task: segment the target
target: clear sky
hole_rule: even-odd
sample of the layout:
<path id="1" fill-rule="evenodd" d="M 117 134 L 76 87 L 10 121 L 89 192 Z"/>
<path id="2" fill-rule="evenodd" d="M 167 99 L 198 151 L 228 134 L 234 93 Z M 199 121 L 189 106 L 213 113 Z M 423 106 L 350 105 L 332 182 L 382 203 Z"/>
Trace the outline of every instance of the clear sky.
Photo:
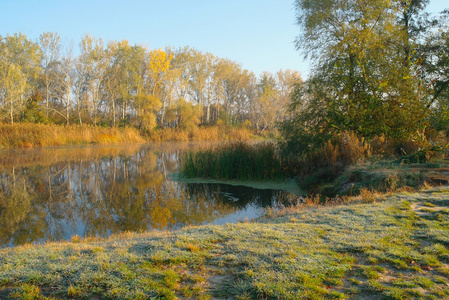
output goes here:
<path id="1" fill-rule="evenodd" d="M 67 45 L 71 40 L 77 45 L 84 34 L 89 33 L 96 38 L 102 38 L 106 41 L 127 39 L 131 44 L 142 44 L 154 49 L 170 46 L 179 47 L 187 46 L 241 63 L 243 67 L 259 74 L 263 71 L 275 72 L 281 69 L 295 69 L 307 77 L 309 65 L 294 48 L 294 40 L 299 31 L 295 23 L 295 13 L 292 0 L 139 0 L 0 0 L 0 35 L 22 32 L 35 41 L 45 31 L 58 32 Z M 431 0 L 429 11 L 437 12 L 449 7 L 445 0 Z"/>

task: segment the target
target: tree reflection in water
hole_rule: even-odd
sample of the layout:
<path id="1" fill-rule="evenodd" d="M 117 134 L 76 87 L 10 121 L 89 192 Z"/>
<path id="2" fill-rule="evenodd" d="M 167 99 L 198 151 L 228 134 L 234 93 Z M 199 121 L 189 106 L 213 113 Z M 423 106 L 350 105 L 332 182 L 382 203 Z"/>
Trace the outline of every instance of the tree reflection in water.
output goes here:
<path id="1" fill-rule="evenodd" d="M 181 152 L 189 148 L 202 146 L 191 144 L 166 143 L 158 145 L 136 145 L 116 147 L 69 147 L 56 149 L 4 150 L 0 151 L 0 246 L 10 246 L 33 242 L 39 242 L 70 239 L 73 235 L 106 237 L 111 234 L 126 231 L 140 232 L 150 229 L 172 229 L 190 225 L 210 223 L 217 219 L 231 215 L 251 205 L 259 209 L 276 204 L 288 198 L 288 194 L 280 191 L 255 189 L 218 184 L 186 184 L 170 181 L 166 176 L 170 173 L 177 172 Z"/>

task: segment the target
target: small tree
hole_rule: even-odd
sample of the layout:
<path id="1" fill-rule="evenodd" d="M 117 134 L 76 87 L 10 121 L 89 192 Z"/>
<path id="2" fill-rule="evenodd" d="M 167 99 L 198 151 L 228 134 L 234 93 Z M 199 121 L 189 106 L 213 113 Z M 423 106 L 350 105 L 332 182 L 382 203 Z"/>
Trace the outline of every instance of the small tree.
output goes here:
<path id="1" fill-rule="evenodd" d="M 177 101 L 177 115 L 178 127 L 184 129 L 191 130 L 196 127 L 197 127 L 200 122 L 200 118 L 202 111 L 201 107 L 197 104 L 196 106 L 189 102 L 188 102 L 182 98 Z"/>
<path id="2" fill-rule="evenodd" d="M 41 103 L 44 103 L 44 98 L 41 93 L 34 93 L 28 100 L 22 115 L 21 120 L 22 122 L 39 123 L 47 123 L 48 119 L 46 115 L 46 109 L 45 112 L 42 108 Z"/>

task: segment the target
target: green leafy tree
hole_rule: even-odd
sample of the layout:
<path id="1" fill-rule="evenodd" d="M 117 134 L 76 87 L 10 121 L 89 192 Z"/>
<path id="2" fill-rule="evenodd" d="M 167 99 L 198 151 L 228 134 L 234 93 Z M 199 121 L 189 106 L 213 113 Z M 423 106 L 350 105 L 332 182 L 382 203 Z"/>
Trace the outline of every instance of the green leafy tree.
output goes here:
<path id="1" fill-rule="evenodd" d="M 21 120 L 22 122 L 39 123 L 48 123 L 47 112 L 48 111 L 42 109 L 41 103 L 44 103 L 44 99 L 41 93 L 34 93 L 28 100 L 25 107 Z"/>
<path id="2" fill-rule="evenodd" d="M 309 138 L 313 143 L 301 151 L 308 151 L 326 140 L 326 136 L 349 130 L 368 138 L 383 134 L 392 139 L 409 140 L 421 135 L 427 126 L 427 118 L 432 101 L 427 92 L 426 82 L 420 75 L 420 58 L 415 55 L 418 43 L 429 30 L 419 25 L 423 10 L 428 1 L 412 0 L 403 1 L 395 0 L 375 0 L 371 1 L 349 0 L 296 0 L 297 21 L 301 28 L 301 33 L 296 42 L 297 48 L 303 52 L 305 56 L 316 60 L 310 81 L 305 85 L 299 86 L 294 99 L 294 109 L 302 108 L 321 111 L 320 115 L 312 115 L 306 111 L 299 111 L 294 119 L 286 123 L 284 130 L 288 142 L 296 143 L 291 130 L 296 130 L 299 136 L 306 134 L 321 135 L 321 138 Z M 291 128 L 293 123 L 300 127 Z"/>
<path id="3" fill-rule="evenodd" d="M 449 15 L 449 10 L 447 10 L 441 13 L 439 23 L 446 26 L 440 26 L 438 31 L 427 38 L 425 43 L 418 49 L 418 53 L 423 57 L 422 62 L 423 76 L 429 83 L 428 85 L 430 89 L 432 99 L 433 97 L 431 122 L 433 129 L 446 131 L 446 134 L 449 134 L 449 53 L 449 27 L 448 23 Z"/>

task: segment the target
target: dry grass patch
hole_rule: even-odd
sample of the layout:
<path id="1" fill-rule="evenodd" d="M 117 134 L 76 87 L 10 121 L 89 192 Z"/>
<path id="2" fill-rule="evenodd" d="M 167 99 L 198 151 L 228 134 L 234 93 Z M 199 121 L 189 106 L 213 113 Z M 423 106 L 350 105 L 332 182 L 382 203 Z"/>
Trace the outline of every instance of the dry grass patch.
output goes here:
<path id="1" fill-rule="evenodd" d="M 110 144 L 130 142 L 144 142 L 137 130 L 130 128 L 121 129 L 117 128 L 108 128 L 85 125 L 74 125 L 70 126 L 50 125 L 18 123 L 13 125 L 7 124 L 0 124 L 0 147 L 15 148 L 42 146 L 72 145 L 96 143 L 97 144 Z"/>

